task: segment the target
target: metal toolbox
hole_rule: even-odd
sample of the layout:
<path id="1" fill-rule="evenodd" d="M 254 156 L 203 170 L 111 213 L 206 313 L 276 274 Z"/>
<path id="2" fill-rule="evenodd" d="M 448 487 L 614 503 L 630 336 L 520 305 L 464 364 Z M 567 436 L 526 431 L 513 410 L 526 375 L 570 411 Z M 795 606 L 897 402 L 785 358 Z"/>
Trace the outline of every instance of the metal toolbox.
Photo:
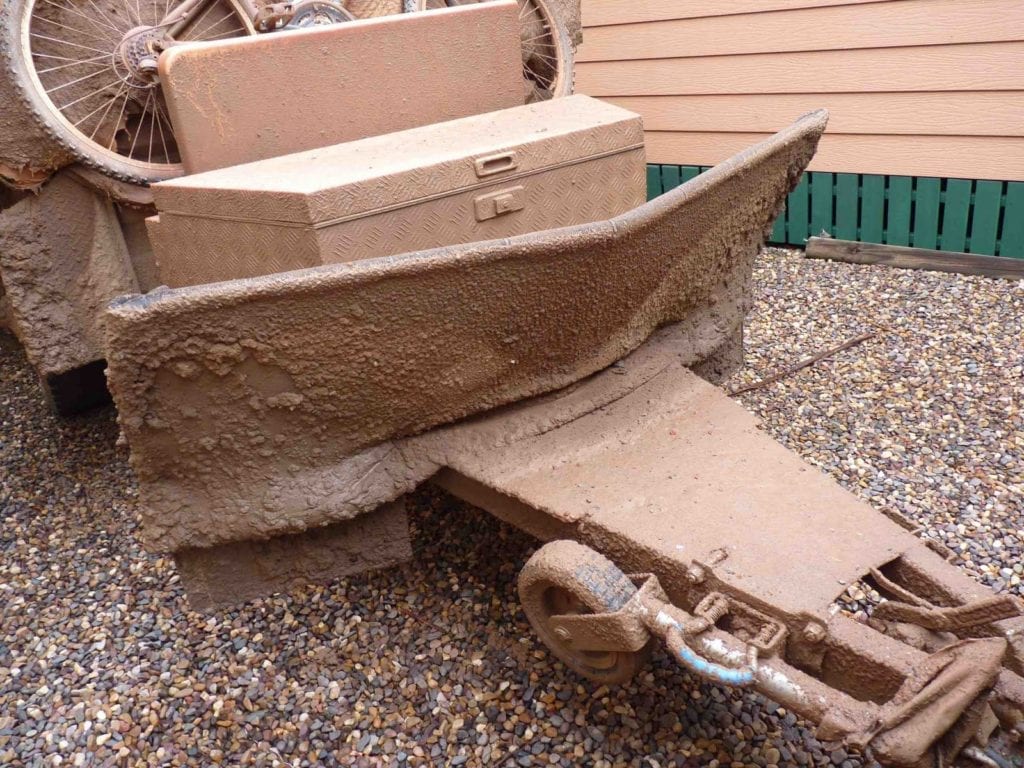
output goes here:
<path id="1" fill-rule="evenodd" d="M 148 221 L 162 283 L 174 287 L 256 276 L 331 263 L 349 262 L 604 220 L 640 206 L 646 198 L 646 171 L 641 118 L 630 112 L 582 95 L 519 107 L 180 178 L 152 187 L 159 216 Z"/>

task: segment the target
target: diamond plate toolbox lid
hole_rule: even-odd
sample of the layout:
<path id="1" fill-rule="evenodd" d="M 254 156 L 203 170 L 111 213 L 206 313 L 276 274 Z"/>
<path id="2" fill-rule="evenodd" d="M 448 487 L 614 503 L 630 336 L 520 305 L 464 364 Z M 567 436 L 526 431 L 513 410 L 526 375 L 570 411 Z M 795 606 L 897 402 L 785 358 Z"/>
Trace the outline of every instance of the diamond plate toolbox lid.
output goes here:
<path id="1" fill-rule="evenodd" d="M 578 95 L 427 126 L 174 179 L 152 186 L 156 207 L 161 213 L 232 221 L 330 226 L 376 213 L 428 202 L 435 198 L 522 178 L 549 170 L 641 148 L 644 142 L 641 118 L 632 112 L 586 96 Z"/>

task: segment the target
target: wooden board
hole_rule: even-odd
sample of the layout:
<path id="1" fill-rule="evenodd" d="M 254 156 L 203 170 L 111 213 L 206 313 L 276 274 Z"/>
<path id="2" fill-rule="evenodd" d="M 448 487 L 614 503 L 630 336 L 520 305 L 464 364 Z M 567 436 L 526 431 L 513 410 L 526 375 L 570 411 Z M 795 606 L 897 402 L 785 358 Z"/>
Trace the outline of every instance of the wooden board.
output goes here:
<path id="1" fill-rule="evenodd" d="M 915 247 L 935 250 L 938 246 L 938 237 L 940 218 L 941 190 L 941 178 L 918 178 L 916 182 L 915 212 L 913 234 L 913 243 Z M 863 239 L 869 242 L 881 242 L 881 238 L 865 237 Z"/>
<path id="2" fill-rule="evenodd" d="M 887 243 L 902 246 L 909 246 L 911 242 L 911 224 L 913 179 L 906 176 L 901 177 L 893 177 L 888 180 L 888 199 L 887 218 L 885 234 Z"/>
<path id="3" fill-rule="evenodd" d="M 821 171 L 937 179 L 961 178 L 1024 182 L 1024 36 L 1024 2 L 1017 0 L 750 0 L 583 0 L 584 44 L 578 55 L 576 82 L 579 91 L 611 100 L 644 116 L 653 163 L 698 166 L 716 162 L 777 129 L 809 109 L 824 107 L 832 113 L 829 131 L 811 168 Z M 896 227 L 901 239 L 941 240 L 934 224 L 950 225 L 949 242 L 967 241 L 953 205 L 951 218 L 944 215 L 945 200 L 923 183 L 923 223 Z M 991 242 L 994 223 L 983 219 L 979 242 Z M 995 225 L 1000 229 L 1024 228 L 1002 217 Z"/>
<path id="4" fill-rule="evenodd" d="M 726 14 L 758 13 L 801 8 L 886 2 L 891 0 L 696 0 L 688 3 L 677 0 L 630 0 L 626 2 L 615 2 L 611 0 L 582 0 L 583 23 L 586 27 L 637 22 L 728 15 Z"/>
<path id="5" fill-rule="evenodd" d="M 979 181 L 975 184 L 973 208 L 970 237 L 970 248 L 971 252 L 994 253 L 998 236 L 1000 204 L 1003 186 L 1000 182 L 990 181 Z"/>
<path id="6" fill-rule="evenodd" d="M 806 253 L 809 258 L 828 259 L 860 264 L 882 264 L 895 267 L 967 274 L 1019 280 L 1024 279 L 1024 260 L 985 256 L 956 252 L 940 251 L 812 237 L 808 240 Z"/>
<path id="7" fill-rule="evenodd" d="M 818 152 L 809 167 L 813 170 L 853 173 L 937 176 L 1024 181 L 1024 137 L 901 136 L 835 135 L 826 134 L 820 143 Z M 751 145 L 767 138 L 771 134 L 749 133 L 716 133 L 704 132 L 682 133 L 653 131 L 646 134 L 648 162 L 660 164 L 680 164 L 682 158 L 686 164 L 712 165 Z"/>
<path id="8" fill-rule="evenodd" d="M 580 62 L 710 56 L 728 54 L 768 53 L 778 51 L 783 40 L 787 50 L 796 51 L 898 47 L 1024 40 L 1024 13 L 1019 0 L 986 0 L 982 2 L 965 2 L 961 0 L 905 0 L 868 6 L 860 4 L 795 9 L 770 13 L 728 15 L 615 25 L 588 30 L 578 54 Z"/>
<path id="9" fill-rule="evenodd" d="M 937 135 L 1024 136 L 1024 91 L 958 92 L 743 94 L 673 96 L 613 96 L 606 100 L 643 116 L 645 128 L 650 131 L 757 132 L 774 132 L 811 108 L 826 108 L 830 111 L 829 134 L 876 134 Z"/>
<path id="10" fill-rule="evenodd" d="M 1000 42 L 942 46 L 927 46 L 891 49 L 780 53 L 631 61 L 578 63 L 576 70 L 577 91 L 595 96 L 791 93 L 811 93 L 939 91 L 1020 91 L 1024 80 L 1024 42 Z"/>
<path id="11" fill-rule="evenodd" d="M 999 255 L 1024 259 L 1024 183 L 1012 183 L 1007 184 L 1004 207 L 1003 225 L 999 247 Z"/>

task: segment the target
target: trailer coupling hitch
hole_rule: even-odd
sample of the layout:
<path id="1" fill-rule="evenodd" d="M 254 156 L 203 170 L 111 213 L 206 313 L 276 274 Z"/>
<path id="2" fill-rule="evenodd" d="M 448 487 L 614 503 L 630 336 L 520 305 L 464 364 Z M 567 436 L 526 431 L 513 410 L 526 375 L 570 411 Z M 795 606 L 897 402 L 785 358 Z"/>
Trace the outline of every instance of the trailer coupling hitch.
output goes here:
<path id="1" fill-rule="evenodd" d="M 662 639 L 674 657 L 689 670 L 720 684 L 737 687 L 749 686 L 756 682 L 759 652 L 774 642 L 781 628 L 771 622 L 766 623 L 756 638 L 748 644 L 744 653 L 702 636 L 715 626 L 730 610 L 730 600 L 720 593 L 711 593 L 700 603 L 692 614 L 672 605 L 653 573 L 628 576 L 639 589 L 619 610 L 611 613 L 558 615 L 551 618 L 551 624 L 556 635 L 563 639 L 570 639 L 574 648 L 580 651 L 637 651 L 644 647 L 653 635 Z"/>
<path id="2" fill-rule="evenodd" d="M 676 657 L 690 670 L 718 684 L 739 687 L 751 686 L 756 680 L 757 662 L 757 648 L 752 645 L 748 646 L 746 664 L 740 668 L 729 667 L 709 660 L 701 656 L 686 643 L 686 627 L 665 612 L 659 612 L 656 617 L 658 628 L 664 628 L 664 639 L 671 653 Z"/>
<path id="3" fill-rule="evenodd" d="M 965 639 L 929 656 L 911 673 L 890 701 L 880 705 L 825 698 L 817 700 L 771 654 L 778 648 L 786 630 L 768 617 L 718 592 L 709 593 L 691 613 L 671 604 L 654 575 L 642 574 L 628 577 L 638 589 L 617 611 L 593 614 L 563 614 L 550 617 L 555 634 L 579 652 L 640 651 L 653 636 L 660 637 L 677 660 L 689 670 L 717 684 L 735 687 L 757 686 L 759 691 L 789 706 L 819 713 L 819 739 L 849 743 L 893 768 L 949 768 L 958 755 L 972 757 L 986 766 L 991 759 L 982 747 L 997 721 L 993 695 L 1007 646 L 1006 638 Z M 729 615 L 730 622 L 726 630 L 717 625 Z"/>

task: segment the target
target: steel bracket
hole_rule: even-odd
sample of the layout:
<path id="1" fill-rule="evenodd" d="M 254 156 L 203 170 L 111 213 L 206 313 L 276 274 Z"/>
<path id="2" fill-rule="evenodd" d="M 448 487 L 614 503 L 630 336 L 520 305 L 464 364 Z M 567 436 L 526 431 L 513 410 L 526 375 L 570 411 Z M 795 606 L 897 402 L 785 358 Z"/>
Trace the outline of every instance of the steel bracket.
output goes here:
<path id="1" fill-rule="evenodd" d="M 618 611 L 598 614 L 569 614 L 553 616 L 550 621 L 554 633 L 564 642 L 581 651 L 607 651 L 638 652 L 652 639 L 643 618 L 652 604 L 668 604 L 668 599 L 656 577 L 651 574 L 638 574 L 628 576 L 638 586 L 638 590 Z"/>

